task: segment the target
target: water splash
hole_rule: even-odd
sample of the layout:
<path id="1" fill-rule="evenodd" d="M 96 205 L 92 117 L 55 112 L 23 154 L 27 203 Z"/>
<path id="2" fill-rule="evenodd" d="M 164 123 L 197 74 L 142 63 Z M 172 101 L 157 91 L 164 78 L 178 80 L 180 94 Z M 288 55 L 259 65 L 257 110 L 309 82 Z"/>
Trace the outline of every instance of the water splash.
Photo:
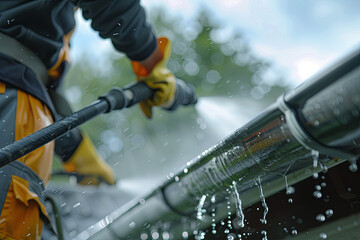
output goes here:
<path id="1" fill-rule="evenodd" d="M 200 220 L 204 219 L 203 218 L 203 214 L 204 210 L 203 207 L 206 199 L 206 195 L 204 195 L 200 198 L 199 203 L 197 207 L 197 214 L 196 218 Z"/>
<path id="2" fill-rule="evenodd" d="M 260 198 L 262 202 L 262 207 L 263 205 L 264 211 L 263 218 L 259 220 L 264 224 L 267 224 L 266 216 L 268 213 L 268 206 L 267 206 L 263 192 L 263 190 L 261 184 L 261 178 L 259 177 L 255 180 L 255 184 L 258 186 L 260 194 Z"/>
<path id="3" fill-rule="evenodd" d="M 239 225 L 241 228 L 245 226 L 244 221 L 244 214 L 242 208 L 242 202 L 239 195 L 236 185 L 236 182 L 234 181 L 233 180 L 232 184 L 234 191 L 235 200 L 236 210 L 236 214 L 239 219 Z"/>

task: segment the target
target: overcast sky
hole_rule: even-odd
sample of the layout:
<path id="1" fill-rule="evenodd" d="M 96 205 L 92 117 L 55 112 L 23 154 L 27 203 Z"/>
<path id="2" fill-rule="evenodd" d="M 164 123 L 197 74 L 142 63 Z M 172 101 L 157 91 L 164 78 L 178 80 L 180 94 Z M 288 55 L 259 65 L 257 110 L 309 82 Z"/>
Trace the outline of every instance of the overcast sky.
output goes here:
<path id="1" fill-rule="evenodd" d="M 192 19 L 198 10 L 205 7 L 213 12 L 215 20 L 222 24 L 226 29 L 225 34 L 232 34 L 233 29 L 240 29 L 244 34 L 255 54 L 272 62 L 274 71 L 286 77 L 293 85 L 297 85 L 318 71 L 324 68 L 342 56 L 360 46 L 360 0 L 319 0 L 315 1 L 305 0 L 290 1 L 286 0 L 196 0 L 143 0 L 142 4 L 150 15 L 154 7 L 162 6 L 166 8 L 168 14 L 180 16 L 185 19 Z M 76 16 L 77 22 L 77 28 L 72 40 L 73 49 L 72 51 L 74 60 L 79 61 L 81 54 L 91 48 L 91 54 L 94 54 L 94 59 L 98 59 L 105 53 L 114 52 L 110 42 L 100 39 L 96 33 L 90 29 L 89 22 L 85 22 L 78 11 Z"/>

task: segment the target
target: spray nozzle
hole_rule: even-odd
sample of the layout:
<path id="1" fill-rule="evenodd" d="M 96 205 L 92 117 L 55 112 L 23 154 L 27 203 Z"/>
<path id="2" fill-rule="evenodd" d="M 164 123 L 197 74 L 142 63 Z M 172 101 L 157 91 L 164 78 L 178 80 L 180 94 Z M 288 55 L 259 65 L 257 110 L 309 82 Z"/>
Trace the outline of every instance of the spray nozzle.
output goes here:
<path id="1" fill-rule="evenodd" d="M 176 90 L 174 102 L 171 107 L 170 107 L 166 109 L 171 111 L 176 109 L 181 105 L 185 106 L 189 105 L 193 105 L 197 103 L 198 99 L 196 95 L 194 86 L 190 84 L 185 83 L 183 80 L 177 79 L 176 82 Z"/>

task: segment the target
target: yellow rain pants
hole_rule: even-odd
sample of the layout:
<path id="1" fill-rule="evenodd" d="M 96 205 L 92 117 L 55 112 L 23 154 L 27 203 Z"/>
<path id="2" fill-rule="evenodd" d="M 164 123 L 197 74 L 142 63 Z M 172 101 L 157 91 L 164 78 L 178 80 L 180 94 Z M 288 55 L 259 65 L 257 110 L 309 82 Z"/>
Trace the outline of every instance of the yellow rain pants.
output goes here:
<path id="1" fill-rule="evenodd" d="M 43 190 L 50 177 L 52 162 L 54 143 L 51 142 L 28 154 L 20 158 L 16 161 L 0 169 L 0 239 L 41 239 L 42 225 L 44 220 L 46 223 L 49 219 L 44 206 Z M 24 92 L 6 85 L 0 81 L 0 148 L 20 139 L 51 124 L 53 120 L 52 116 L 48 108 L 42 102 L 30 95 Z"/>

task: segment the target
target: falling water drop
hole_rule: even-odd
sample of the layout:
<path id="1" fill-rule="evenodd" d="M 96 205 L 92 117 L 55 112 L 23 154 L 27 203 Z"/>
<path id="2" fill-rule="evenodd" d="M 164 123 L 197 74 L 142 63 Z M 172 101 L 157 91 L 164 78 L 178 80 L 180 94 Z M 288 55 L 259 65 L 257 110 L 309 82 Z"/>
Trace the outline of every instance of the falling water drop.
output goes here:
<path id="1" fill-rule="evenodd" d="M 288 182 L 287 177 L 288 176 L 284 175 L 285 182 L 286 192 L 287 195 L 290 195 L 295 193 L 295 188 L 291 186 L 288 185 Z M 293 203 L 293 199 L 291 198 L 289 198 L 288 201 L 289 203 Z"/>
<path id="2" fill-rule="evenodd" d="M 197 207 L 197 219 L 202 220 L 203 218 L 203 207 L 206 199 L 206 195 L 204 195 L 200 198 L 199 203 Z"/>
<path id="3" fill-rule="evenodd" d="M 236 208 L 236 214 L 239 219 L 239 225 L 241 228 L 244 227 L 244 214 L 242 208 L 242 202 L 239 195 L 236 185 L 236 182 L 234 181 L 231 183 L 233 184 L 235 200 Z"/>
<path id="4" fill-rule="evenodd" d="M 313 194 L 314 197 L 317 198 L 321 198 L 322 197 L 322 193 L 319 191 L 314 191 Z"/>
<path id="5" fill-rule="evenodd" d="M 350 164 L 349 166 L 349 170 L 352 172 L 357 172 L 358 169 L 357 162 L 356 158 L 353 158 L 349 160 Z"/>
<path id="6" fill-rule="evenodd" d="M 213 195 L 211 198 L 211 203 L 214 203 L 212 204 L 216 203 L 216 195 Z"/>
<path id="7" fill-rule="evenodd" d="M 325 217 L 323 214 L 319 214 L 316 216 L 316 220 L 320 222 L 324 222 L 326 218 Z"/>
<path id="8" fill-rule="evenodd" d="M 332 209 L 328 209 L 327 211 L 326 209 L 325 215 L 326 213 L 326 217 L 328 217 L 328 218 L 332 216 L 334 213 Z"/>
<path id="9" fill-rule="evenodd" d="M 264 212 L 262 220 L 261 218 L 260 221 L 264 224 L 266 224 L 267 223 L 266 218 L 266 216 L 268 212 L 268 206 L 267 206 L 263 192 L 263 190 L 261 184 L 261 179 L 259 176 L 256 181 L 255 179 L 255 182 L 259 189 L 260 194 L 260 198 L 262 202 L 262 206 L 264 207 Z"/>

